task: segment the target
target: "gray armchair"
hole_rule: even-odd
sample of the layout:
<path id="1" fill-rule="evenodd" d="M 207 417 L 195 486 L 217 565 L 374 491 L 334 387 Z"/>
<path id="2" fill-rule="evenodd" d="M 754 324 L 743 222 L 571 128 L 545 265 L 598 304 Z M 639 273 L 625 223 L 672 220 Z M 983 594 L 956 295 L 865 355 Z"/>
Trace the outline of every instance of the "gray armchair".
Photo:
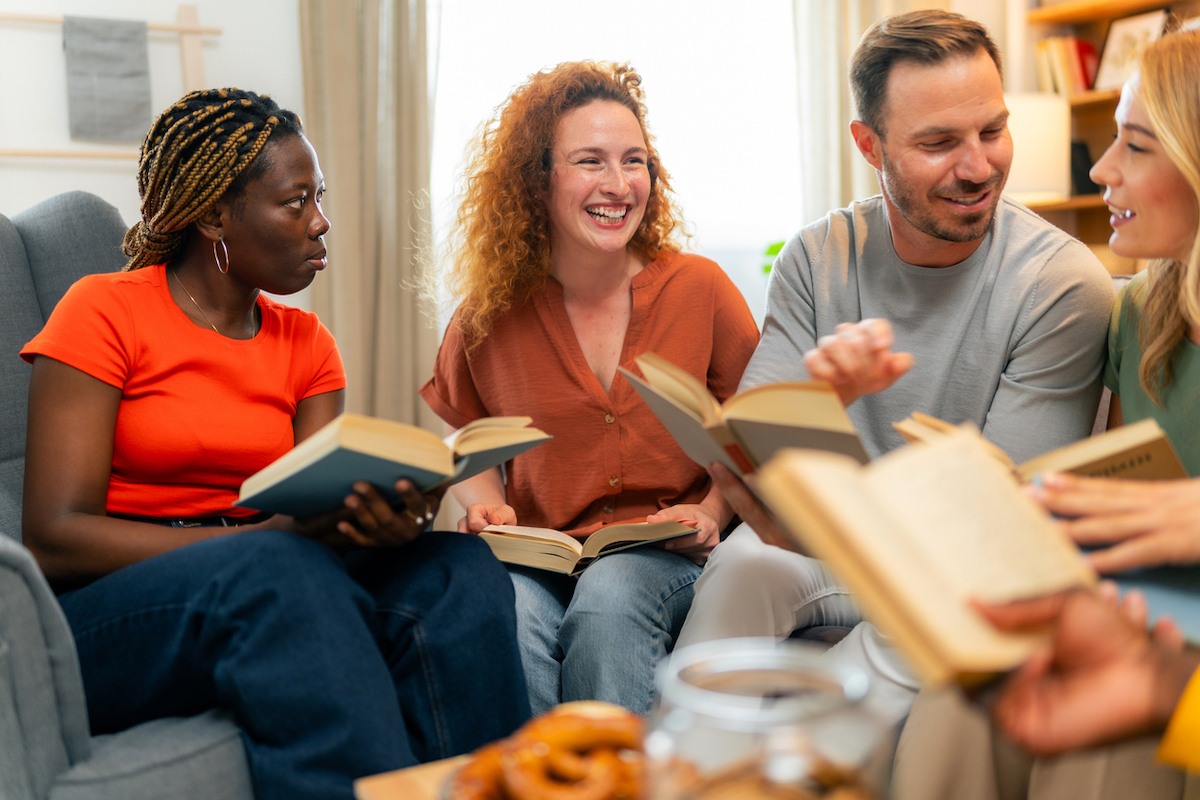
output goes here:
<path id="1" fill-rule="evenodd" d="M 71 631 L 51 590 L 20 539 L 27 397 L 30 369 L 16 353 L 39 330 L 69 285 L 86 273 L 116 271 L 125 262 L 120 247 L 125 227 L 116 209 L 91 194 L 74 192 L 54 197 L 9 219 L 0 216 L 0 705 L 0 800 L 73 800 L 165 798 L 248 799 L 254 797 L 240 731 L 227 714 L 214 710 L 193 717 L 155 720 L 114 735 L 90 736 L 83 686 Z"/>

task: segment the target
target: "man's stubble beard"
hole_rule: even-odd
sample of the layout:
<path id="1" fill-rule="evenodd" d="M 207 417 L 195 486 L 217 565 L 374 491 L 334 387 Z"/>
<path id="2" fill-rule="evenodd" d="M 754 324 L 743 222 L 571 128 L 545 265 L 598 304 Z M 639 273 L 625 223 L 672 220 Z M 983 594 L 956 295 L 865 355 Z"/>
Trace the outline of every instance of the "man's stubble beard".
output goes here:
<path id="1" fill-rule="evenodd" d="M 922 203 L 906 179 L 901 176 L 887 156 L 882 152 L 881 182 L 884 192 L 906 221 L 916 229 L 934 238 L 947 242 L 964 243 L 975 241 L 983 237 L 990 226 L 999 202 L 1006 175 L 997 172 L 983 184 L 957 181 L 948 194 L 959 196 L 978 194 L 987 191 L 995 192 L 988 207 L 982 211 L 956 218 L 952 227 L 931 213 L 933 204 L 943 202 L 935 196 L 927 196 Z M 941 187 L 937 187 L 932 194 L 937 195 Z"/>

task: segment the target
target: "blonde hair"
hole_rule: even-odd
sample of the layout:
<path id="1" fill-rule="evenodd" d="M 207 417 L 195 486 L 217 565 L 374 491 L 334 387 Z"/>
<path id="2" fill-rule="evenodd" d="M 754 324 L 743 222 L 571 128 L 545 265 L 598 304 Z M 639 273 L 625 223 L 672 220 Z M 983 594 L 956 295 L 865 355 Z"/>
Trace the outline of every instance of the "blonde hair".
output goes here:
<path id="1" fill-rule="evenodd" d="M 551 168 L 551 154 L 557 122 L 566 112 L 598 100 L 620 103 L 635 115 L 647 146 L 651 189 L 643 218 L 627 247 L 643 259 L 654 260 L 660 252 L 680 249 L 675 237 L 684 222 L 672 203 L 668 174 L 662 167 L 645 122 L 646 113 L 640 76 L 627 64 L 583 61 L 565 63 L 533 75 L 510 95 L 470 145 L 462 199 L 450 237 L 448 282 L 452 292 L 463 300 L 461 324 L 469 349 L 485 338 L 495 320 L 515 304 L 526 302 L 545 282 L 552 268 L 548 209 L 546 204 Z"/>
<path id="2" fill-rule="evenodd" d="M 1139 55 L 1138 70 L 1140 77 L 1139 100 L 1149 116 L 1155 134 L 1170 161 L 1183 175 L 1194 193 L 1200 199 L 1200 31 L 1186 31 L 1167 35 L 1146 47 Z M 1161 393 L 1172 381 L 1171 360 L 1192 325 L 1200 325 L 1200 237 L 1196 237 L 1186 262 L 1173 259 L 1159 259 L 1149 266 L 1145 305 L 1138 328 L 1138 339 L 1142 354 L 1139 370 L 1139 382 L 1152 400 L 1161 407 Z M 1200 217 L 1194 223 L 1200 229 Z"/>

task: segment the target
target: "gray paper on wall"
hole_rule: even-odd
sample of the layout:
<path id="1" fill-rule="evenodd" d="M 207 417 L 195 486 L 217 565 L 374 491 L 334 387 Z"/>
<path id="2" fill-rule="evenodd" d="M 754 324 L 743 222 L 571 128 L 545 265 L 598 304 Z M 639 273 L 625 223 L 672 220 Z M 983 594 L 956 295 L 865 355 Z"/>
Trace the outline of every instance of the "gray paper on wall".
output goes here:
<path id="1" fill-rule="evenodd" d="M 63 23 L 64 46 L 66 59 L 70 134 L 73 139 L 120 143 L 141 143 L 152 121 L 146 24 L 142 22 L 66 16 Z"/>

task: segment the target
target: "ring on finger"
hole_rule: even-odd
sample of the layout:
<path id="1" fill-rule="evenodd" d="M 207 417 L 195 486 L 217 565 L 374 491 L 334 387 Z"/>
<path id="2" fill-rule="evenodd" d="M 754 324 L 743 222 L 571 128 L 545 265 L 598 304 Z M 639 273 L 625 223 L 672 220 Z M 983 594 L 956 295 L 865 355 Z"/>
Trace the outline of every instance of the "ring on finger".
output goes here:
<path id="1" fill-rule="evenodd" d="M 414 513 L 411 509 L 405 509 L 405 515 L 409 517 L 414 524 L 423 527 L 433 521 L 435 515 L 432 511 L 428 509 L 423 513 L 419 515 Z"/>

